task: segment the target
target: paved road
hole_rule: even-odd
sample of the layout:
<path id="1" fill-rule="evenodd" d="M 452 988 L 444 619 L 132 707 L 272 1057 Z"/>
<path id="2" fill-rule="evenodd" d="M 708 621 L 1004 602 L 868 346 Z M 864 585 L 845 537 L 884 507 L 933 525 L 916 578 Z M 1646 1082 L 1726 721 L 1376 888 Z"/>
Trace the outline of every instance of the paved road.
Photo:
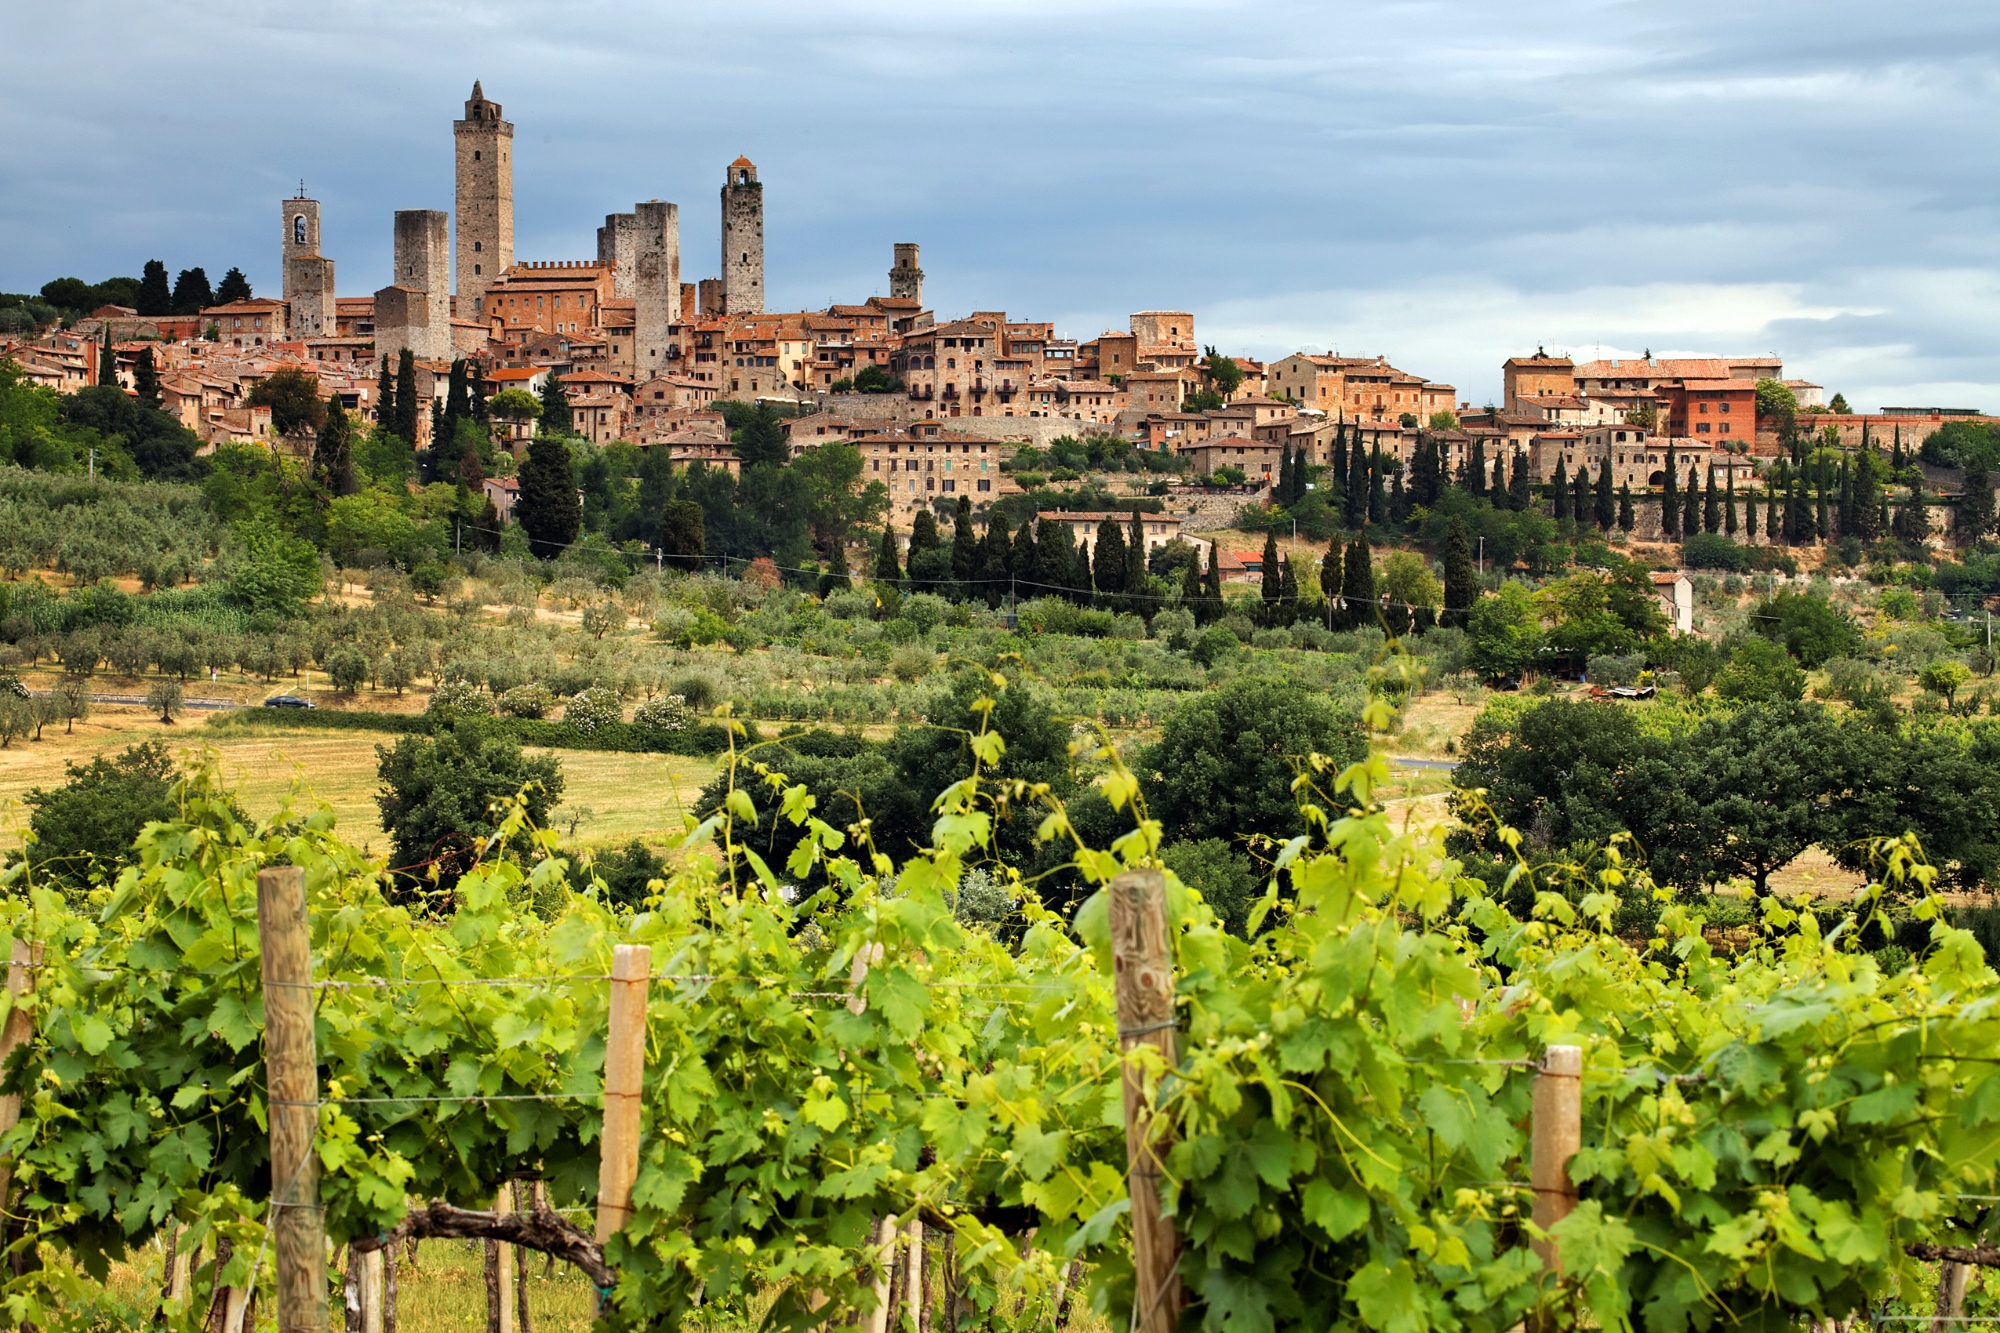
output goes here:
<path id="1" fill-rule="evenodd" d="M 1392 768 L 1399 768 L 1409 770 L 1422 770 L 1451 771 L 1457 767 L 1457 761 L 1417 758 L 1392 757 L 1390 761 Z"/>

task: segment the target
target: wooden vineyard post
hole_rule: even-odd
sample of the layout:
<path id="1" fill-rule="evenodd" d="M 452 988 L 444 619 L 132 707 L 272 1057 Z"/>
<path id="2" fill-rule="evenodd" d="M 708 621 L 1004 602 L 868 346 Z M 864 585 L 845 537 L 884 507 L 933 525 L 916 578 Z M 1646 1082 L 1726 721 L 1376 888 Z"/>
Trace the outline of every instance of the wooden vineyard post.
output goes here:
<path id="1" fill-rule="evenodd" d="M 1577 1191 L 1567 1172 L 1568 1163 L 1581 1147 L 1581 1047 L 1572 1045 L 1549 1045 L 1534 1083 L 1532 1111 L 1531 1181 L 1534 1195 L 1533 1220 L 1544 1231 L 1566 1218 L 1577 1204 Z M 1534 1243 L 1546 1269 L 1560 1276 L 1561 1263 L 1558 1243 L 1551 1240 Z"/>
<path id="2" fill-rule="evenodd" d="M 318 1095 L 309 927 L 303 870 L 294 866 L 259 870 L 257 882 L 265 1023 L 266 1080 L 270 1122 L 271 1226 L 275 1264 L 279 1333 L 327 1333 L 326 1255 L 322 1215 L 318 1206 L 315 1146 Z"/>
<path id="3" fill-rule="evenodd" d="M 34 1016 L 18 1002 L 34 988 L 34 974 L 42 959 L 42 944 L 16 939 L 13 943 L 6 984 L 7 994 L 15 1003 L 0 1030 L 0 1069 L 16 1050 L 32 1037 Z M 9 1094 L 0 1098 L 0 1136 L 12 1130 L 19 1124 L 21 1104 L 20 1094 Z M 11 1186 L 11 1161 L 0 1157 L 0 1211 L 5 1209 Z"/>
<path id="4" fill-rule="evenodd" d="M 912 1326 L 921 1330 L 924 1324 L 923 1275 L 923 1222 L 913 1216 L 906 1226 L 905 1267 L 903 1288 L 905 1301 L 912 1313 Z"/>
<path id="5" fill-rule="evenodd" d="M 644 945 L 619 945 L 614 948 L 604 1079 L 599 1194 L 596 1215 L 595 1239 L 601 1247 L 621 1229 L 632 1213 L 630 1201 L 638 1165 L 651 947 Z"/>
<path id="6" fill-rule="evenodd" d="M 1125 871 L 1111 881 L 1109 907 L 1117 1012 L 1122 1070 L 1137 1309 L 1132 1325 L 1137 1333 L 1174 1333 L 1184 1298 L 1178 1273 L 1179 1241 L 1172 1222 L 1161 1213 L 1161 1157 L 1167 1145 L 1155 1132 L 1140 1066 L 1128 1057 L 1139 1046 L 1152 1046 L 1169 1069 L 1177 1063 L 1174 1005 L 1174 978 L 1163 871 L 1155 869 Z"/>
<path id="7" fill-rule="evenodd" d="M 516 1333 L 516 1290 L 515 1271 L 518 1259 L 514 1246 L 502 1242 L 488 1241 L 487 1246 L 492 1259 L 492 1289 L 489 1293 L 489 1333 Z M 493 1210 L 496 1215 L 507 1215 L 513 1213 L 513 1181 L 502 1183 L 496 1196 Z"/>

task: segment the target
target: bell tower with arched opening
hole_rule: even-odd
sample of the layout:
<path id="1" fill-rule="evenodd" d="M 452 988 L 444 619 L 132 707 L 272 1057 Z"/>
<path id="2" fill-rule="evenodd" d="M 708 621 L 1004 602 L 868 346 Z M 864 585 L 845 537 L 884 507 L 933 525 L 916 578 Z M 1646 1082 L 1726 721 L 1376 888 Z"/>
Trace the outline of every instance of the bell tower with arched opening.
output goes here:
<path id="1" fill-rule="evenodd" d="M 724 310 L 731 316 L 762 313 L 764 309 L 764 239 L 762 191 L 753 162 L 741 156 L 730 164 L 721 194 L 722 216 L 722 279 Z"/>
<path id="2" fill-rule="evenodd" d="M 484 316 L 483 296 L 486 290 L 514 261 L 512 154 L 514 127 L 503 119 L 501 105 L 486 99 L 477 80 L 464 107 L 464 118 L 454 123 L 456 162 L 455 268 L 458 317 L 469 319 Z"/>

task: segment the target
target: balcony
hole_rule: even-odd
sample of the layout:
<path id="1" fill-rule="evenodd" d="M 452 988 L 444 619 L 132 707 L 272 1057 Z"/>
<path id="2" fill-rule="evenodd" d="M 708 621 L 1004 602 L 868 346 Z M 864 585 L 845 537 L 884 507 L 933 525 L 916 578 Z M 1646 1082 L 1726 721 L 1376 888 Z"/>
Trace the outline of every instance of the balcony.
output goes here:
<path id="1" fill-rule="evenodd" d="M 956 400 L 961 396 L 956 383 L 948 382 L 943 388 L 940 397 L 946 400 Z"/>
<path id="2" fill-rule="evenodd" d="M 908 390 L 908 397 L 914 401 L 920 400 L 927 401 L 933 397 L 932 386 L 911 384 Z"/>

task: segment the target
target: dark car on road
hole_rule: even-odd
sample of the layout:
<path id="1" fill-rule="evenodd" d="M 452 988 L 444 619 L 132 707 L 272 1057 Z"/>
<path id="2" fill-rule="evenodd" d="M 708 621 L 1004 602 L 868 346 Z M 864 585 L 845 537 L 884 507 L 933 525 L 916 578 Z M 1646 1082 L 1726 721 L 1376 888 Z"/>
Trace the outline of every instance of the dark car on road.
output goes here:
<path id="1" fill-rule="evenodd" d="M 266 699 L 263 706 L 271 708 L 304 709 L 311 709 L 317 707 L 313 702 L 296 696 L 286 695 L 279 695 Z"/>

